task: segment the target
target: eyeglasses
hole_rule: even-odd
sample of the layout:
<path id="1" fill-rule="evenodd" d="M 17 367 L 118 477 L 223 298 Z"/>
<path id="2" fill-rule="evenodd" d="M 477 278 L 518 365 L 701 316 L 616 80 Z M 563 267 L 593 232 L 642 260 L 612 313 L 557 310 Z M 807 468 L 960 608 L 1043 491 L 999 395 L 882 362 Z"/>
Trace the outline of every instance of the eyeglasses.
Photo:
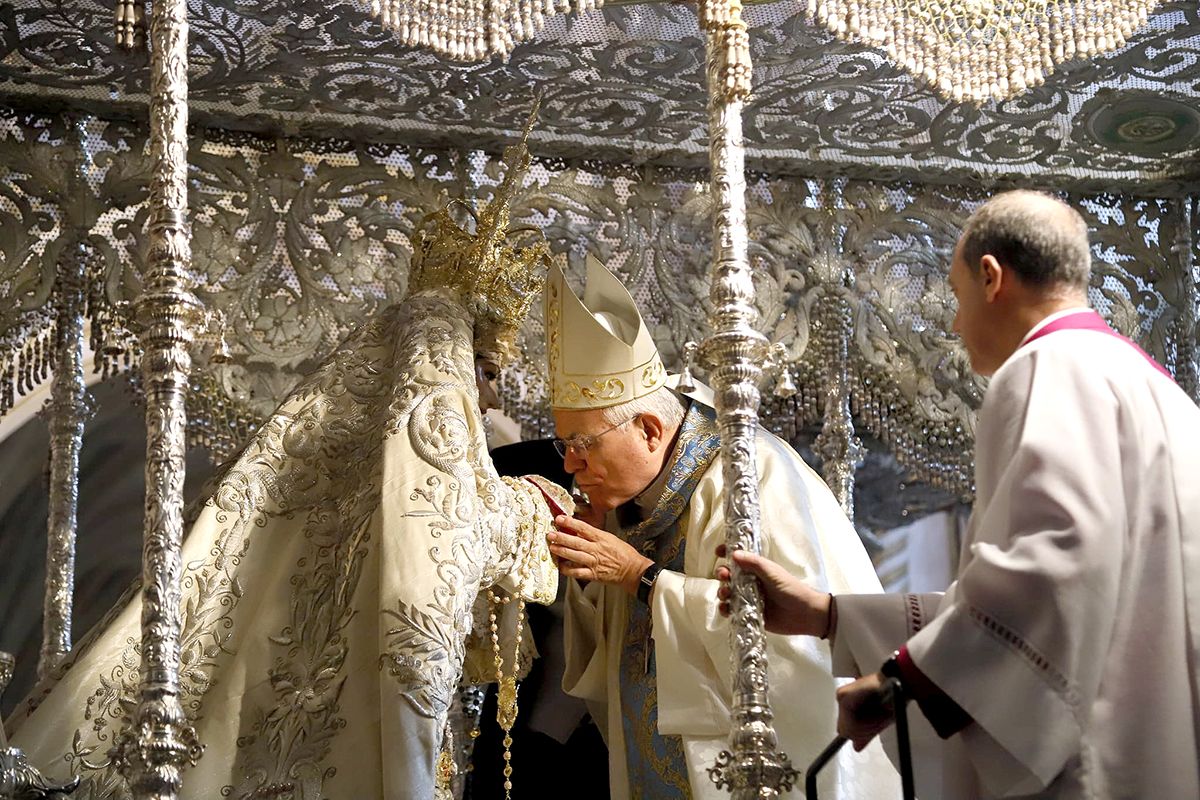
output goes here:
<path id="1" fill-rule="evenodd" d="M 604 435 L 637 419 L 642 414 L 635 415 L 594 435 L 584 434 L 576 435 L 566 439 L 557 438 L 553 439 L 553 445 L 561 457 L 565 458 L 569 451 L 573 451 L 580 457 L 586 456 L 589 449 L 594 446 L 597 440 Z"/>

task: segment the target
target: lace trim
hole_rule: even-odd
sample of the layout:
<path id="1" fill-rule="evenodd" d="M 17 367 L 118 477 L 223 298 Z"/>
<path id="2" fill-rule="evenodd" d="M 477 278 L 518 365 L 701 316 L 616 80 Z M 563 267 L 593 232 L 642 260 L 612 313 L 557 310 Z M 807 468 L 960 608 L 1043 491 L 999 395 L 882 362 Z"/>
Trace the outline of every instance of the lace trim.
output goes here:
<path id="1" fill-rule="evenodd" d="M 1008 645 L 1026 660 L 1029 665 L 1035 669 L 1052 688 L 1061 695 L 1072 709 L 1078 711 L 1081 701 L 1079 694 L 1068 678 L 1055 668 L 1050 660 L 1013 630 L 973 607 L 966 607 L 970 618 L 999 640 Z"/>
<path id="2" fill-rule="evenodd" d="M 905 598 L 907 607 L 908 625 L 908 634 L 910 638 L 918 632 L 924 627 L 924 617 L 919 595 L 915 594 L 906 594 Z"/>

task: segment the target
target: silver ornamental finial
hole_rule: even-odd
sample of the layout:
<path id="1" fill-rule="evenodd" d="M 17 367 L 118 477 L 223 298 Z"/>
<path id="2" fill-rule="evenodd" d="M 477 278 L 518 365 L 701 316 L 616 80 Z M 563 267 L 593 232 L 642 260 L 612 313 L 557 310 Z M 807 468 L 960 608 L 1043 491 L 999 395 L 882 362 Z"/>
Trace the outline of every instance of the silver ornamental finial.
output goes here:
<path id="1" fill-rule="evenodd" d="M 15 667 L 15 658 L 11 653 L 0 651 L 0 698 L 2 696 L 12 678 Z"/>
<path id="2" fill-rule="evenodd" d="M 37 770 L 29 765 L 24 753 L 18 748 L 8 747 L 3 728 L 0 726 L 0 800 L 47 800 L 69 794 L 77 788 L 80 782 L 78 777 L 63 785 L 48 780 Z M 0 651 L 0 698 L 12 678 L 15 667 L 15 658 L 11 653 Z"/>
<path id="3" fill-rule="evenodd" d="M 699 346 L 695 341 L 689 341 L 684 345 L 683 352 L 683 366 L 677 386 L 677 390 L 683 393 L 694 392 L 696 389 L 695 379 L 692 370 L 693 363 L 696 357 Z"/>
<path id="4" fill-rule="evenodd" d="M 775 384 L 774 395 L 779 398 L 786 399 L 794 396 L 797 392 L 797 388 L 792 377 L 787 358 L 787 348 L 781 343 L 775 343 L 770 350 L 771 359 L 768 366 L 775 372 Z"/>

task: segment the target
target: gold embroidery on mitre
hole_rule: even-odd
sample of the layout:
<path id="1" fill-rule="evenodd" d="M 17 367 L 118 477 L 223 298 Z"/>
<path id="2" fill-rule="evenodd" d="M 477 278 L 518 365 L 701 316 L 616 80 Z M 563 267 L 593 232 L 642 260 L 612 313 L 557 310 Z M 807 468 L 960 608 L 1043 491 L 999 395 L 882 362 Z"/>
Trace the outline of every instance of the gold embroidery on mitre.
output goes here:
<path id="1" fill-rule="evenodd" d="M 536 101 L 519 142 L 505 149 L 503 159 L 507 169 L 491 200 L 477 213 L 463 201 L 455 200 L 421 220 L 409 281 L 410 293 L 432 288 L 445 287 L 458 294 L 476 319 L 477 333 L 482 328 L 495 338 L 498 354 L 508 359 L 515 356 L 517 335 L 532 305 L 542 290 L 550 260 L 550 249 L 540 232 L 527 226 L 510 227 L 510 208 L 531 162 L 527 142 L 539 105 Z M 452 216 L 451 209 L 458 206 L 475 220 L 474 233 L 466 231 Z"/>
<path id="2" fill-rule="evenodd" d="M 641 384 L 643 388 L 652 389 L 662 385 L 664 379 L 666 374 L 665 368 L 661 360 L 656 359 L 649 364 L 643 371 L 641 377 Z"/>
<path id="3" fill-rule="evenodd" d="M 613 378 L 603 381 L 597 380 L 589 387 L 584 387 L 573 381 L 569 381 L 562 385 L 559 395 L 565 402 L 576 402 L 585 399 L 592 402 L 612 401 L 621 399 L 625 392 L 625 385 L 621 380 Z"/>
<path id="4" fill-rule="evenodd" d="M 612 400 L 620 398 L 625 393 L 625 386 L 623 382 L 614 378 L 603 382 L 599 381 L 594 382 L 591 388 L 582 388 L 580 391 L 583 397 L 589 400 Z"/>
<path id="5" fill-rule="evenodd" d="M 586 259 L 587 281 L 582 297 L 570 288 L 561 269 L 552 266 L 547 282 L 546 301 L 546 345 L 551 383 L 551 405 L 557 409 L 605 408 L 648 395 L 666 384 L 666 371 L 649 330 L 628 290 L 615 275 L 589 254 Z"/>

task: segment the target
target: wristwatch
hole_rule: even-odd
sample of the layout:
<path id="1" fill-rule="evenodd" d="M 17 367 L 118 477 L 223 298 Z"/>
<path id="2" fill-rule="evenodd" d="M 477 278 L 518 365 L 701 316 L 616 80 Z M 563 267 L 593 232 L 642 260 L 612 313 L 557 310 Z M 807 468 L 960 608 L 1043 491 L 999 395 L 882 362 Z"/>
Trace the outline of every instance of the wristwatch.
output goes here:
<path id="1" fill-rule="evenodd" d="M 909 688 L 904 680 L 899 662 L 900 651 L 896 650 L 892 654 L 881 666 L 879 671 L 884 677 L 895 681 L 896 692 L 899 696 L 901 703 L 907 702 L 909 698 L 908 691 Z"/>
<path id="2" fill-rule="evenodd" d="M 896 650 L 884 661 L 880 668 L 879 672 L 886 677 L 895 679 L 903 683 L 899 662 L 900 651 Z"/>
<path id="3" fill-rule="evenodd" d="M 650 594 L 657 578 L 663 567 L 656 563 L 653 563 L 644 570 L 639 579 L 636 595 L 638 600 L 649 605 Z"/>

